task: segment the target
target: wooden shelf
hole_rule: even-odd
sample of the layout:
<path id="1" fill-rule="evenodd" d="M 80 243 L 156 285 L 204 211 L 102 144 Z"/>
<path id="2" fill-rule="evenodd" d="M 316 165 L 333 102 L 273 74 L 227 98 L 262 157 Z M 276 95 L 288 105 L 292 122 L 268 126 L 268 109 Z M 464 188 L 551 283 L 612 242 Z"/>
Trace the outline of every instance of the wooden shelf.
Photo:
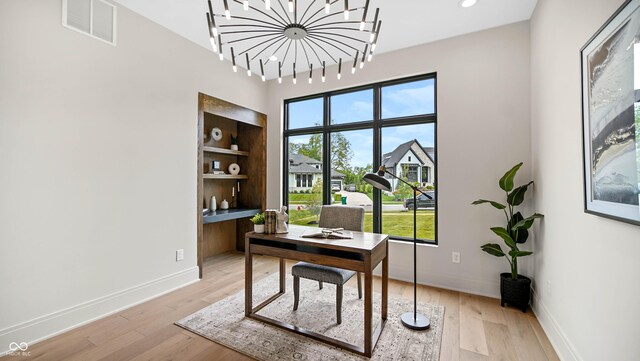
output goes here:
<path id="1" fill-rule="evenodd" d="M 241 180 L 248 179 L 248 175 L 241 175 L 221 174 L 211 174 L 205 173 L 207 174 L 203 174 L 203 178 L 206 179 L 224 179 L 237 180 Z"/>
<path id="2" fill-rule="evenodd" d="M 229 149 L 214 147 L 207 146 L 203 146 L 203 151 L 205 152 L 221 154 L 233 155 L 242 156 L 249 156 L 249 152 L 247 151 L 243 151 L 237 150 L 239 151 Z"/>
<path id="3" fill-rule="evenodd" d="M 261 212 L 261 209 L 231 209 L 227 210 L 219 210 L 203 214 L 203 224 L 207 224 L 219 222 L 236 219 L 247 218 L 252 217 L 256 214 Z"/>

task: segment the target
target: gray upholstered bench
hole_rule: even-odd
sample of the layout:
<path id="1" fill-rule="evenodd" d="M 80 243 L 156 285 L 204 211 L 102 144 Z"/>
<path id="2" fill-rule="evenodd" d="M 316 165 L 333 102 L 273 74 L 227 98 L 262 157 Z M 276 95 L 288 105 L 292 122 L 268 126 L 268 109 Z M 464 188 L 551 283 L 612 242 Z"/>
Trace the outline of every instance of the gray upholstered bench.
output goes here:
<path id="1" fill-rule="evenodd" d="M 323 283 L 330 283 L 336 285 L 336 299 L 337 323 L 341 324 L 341 313 L 343 293 L 343 285 L 357 273 L 354 271 L 304 262 L 298 262 L 292 268 L 292 274 L 294 278 L 294 312 L 298 309 L 300 294 L 299 290 L 300 278 L 304 278 L 314 280 L 319 282 L 319 288 L 323 289 Z M 364 208 L 360 207 L 338 206 L 323 206 L 320 216 L 319 226 L 322 228 L 341 228 L 352 231 L 362 231 L 364 222 Z M 358 284 L 358 293 L 360 300 L 362 297 L 361 277 L 358 272 L 357 278 Z"/>

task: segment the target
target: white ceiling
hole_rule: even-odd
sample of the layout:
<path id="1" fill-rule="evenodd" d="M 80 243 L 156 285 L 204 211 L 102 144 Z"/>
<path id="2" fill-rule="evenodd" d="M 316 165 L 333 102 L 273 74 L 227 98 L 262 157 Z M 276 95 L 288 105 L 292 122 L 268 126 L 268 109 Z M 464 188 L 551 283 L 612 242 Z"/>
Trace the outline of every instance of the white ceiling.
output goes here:
<path id="1" fill-rule="evenodd" d="M 534 10 L 537 0 L 479 0 L 475 6 L 468 8 L 463 8 L 458 5 L 459 0 L 371 0 L 368 19 L 372 20 L 375 8 L 380 7 L 380 18 L 383 22 L 380 36 L 377 45 L 376 54 L 400 49 L 525 20 L 530 18 Z M 207 0 L 115 0 L 120 4 L 196 43 L 206 48 L 211 49 L 206 22 Z M 277 78 L 277 66 L 265 66 L 265 72 L 268 79 Z M 241 12 L 242 6 L 229 0 L 232 15 Z M 221 13 L 222 0 L 213 0 L 215 13 Z M 311 1 L 316 1 L 320 7 L 325 2 L 318 0 L 299 0 L 299 6 L 304 7 Z M 365 0 L 352 0 L 349 8 L 362 7 Z M 263 0 L 250 0 L 251 4 L 263 9 Z M 259 73 L 259 66 L 257 62 L 250 64 L 254 73 Z M 326 48 L 337 58 L 341 54 L 337 49 Z M 306 69 L 307 65 L 298 65 L 298 73 Z M 245 68 L 244 58 L 238 61 L 238 66 Z M 291 73 L 291 69 L 283 69 L 283 76 Z M 225 53 L 225 58 L 230 59 L 228 48 Z M 277 0 L 271 0 L 273 9 Z M 362 15 L 351 15 L 358 18 Z"/>

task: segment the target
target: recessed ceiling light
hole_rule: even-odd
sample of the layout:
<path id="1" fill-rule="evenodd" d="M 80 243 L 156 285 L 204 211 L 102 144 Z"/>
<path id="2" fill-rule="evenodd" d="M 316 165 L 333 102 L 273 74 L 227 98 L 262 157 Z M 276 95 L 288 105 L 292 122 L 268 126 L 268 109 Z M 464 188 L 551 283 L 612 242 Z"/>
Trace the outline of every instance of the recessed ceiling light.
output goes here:
<path id="1" fill-rule="evenodd" d="M 269 58 L 269 60 L 274 62 L 278 60 L 277 56 L 273 55 Z"/>
<path id="2" fill-rule="evenodd" d="M 468 8 L 476 4 L 477 2 L 477 0 L 461 0 L 459 3 L 460 6 L 464 8 Z"/>

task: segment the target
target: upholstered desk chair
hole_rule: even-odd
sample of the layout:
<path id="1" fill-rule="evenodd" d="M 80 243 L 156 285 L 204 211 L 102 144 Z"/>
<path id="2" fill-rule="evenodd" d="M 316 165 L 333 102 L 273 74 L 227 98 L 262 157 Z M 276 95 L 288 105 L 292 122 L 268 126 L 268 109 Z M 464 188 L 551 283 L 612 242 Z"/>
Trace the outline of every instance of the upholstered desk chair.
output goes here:
<path id="1" fill-rule="evenodd" d="M 354 271 L 314 264 L 305 262 L 298 262 L 292 268 L 292 274 L 294 278 L 294 312 L 298 309 L 300 294 L 299 288 L 301 278 L 311 279 L 319 282 L 319 288 L 323 289 L 323 283 L 330 283 L 336 285 L 336 301 L 337 323 L 341 324 L 341 316 L 343 292 L 343 285 L 357 273 Z M 364 208 L 360 207 L 340 206 L 341 205 L 331 206 L 322 206 L 319 223 L 319 228 L 344 228 L 345 230 L 362 232 L 364 227 Z M 359 298 L 362 299 L 361 277 L 358 271 L 357 277 L 358 291 Z"/>

